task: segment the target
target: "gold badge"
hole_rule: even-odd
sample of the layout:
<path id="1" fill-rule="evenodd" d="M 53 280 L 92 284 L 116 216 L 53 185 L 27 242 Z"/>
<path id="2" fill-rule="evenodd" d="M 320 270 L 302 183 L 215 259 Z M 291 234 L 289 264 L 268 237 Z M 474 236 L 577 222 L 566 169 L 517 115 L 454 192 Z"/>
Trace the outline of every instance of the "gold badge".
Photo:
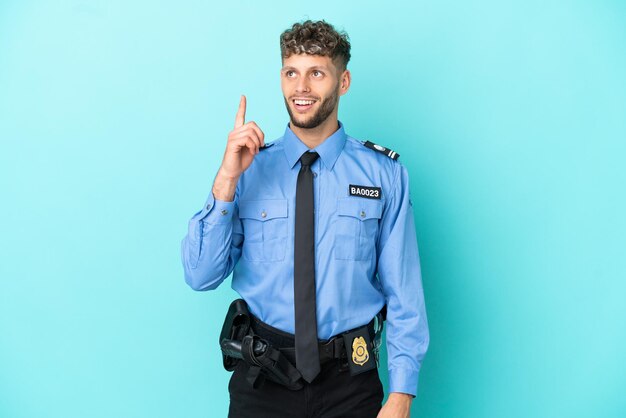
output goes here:
<path id="1" fill-rule="evenodd" d="M 352 347 L 353 352 L 352 353 L 352 359 L 355 364 L 362 366 L 369 360 L 369 355 L 364 337 L 358 337 L 353 340 Z"/>

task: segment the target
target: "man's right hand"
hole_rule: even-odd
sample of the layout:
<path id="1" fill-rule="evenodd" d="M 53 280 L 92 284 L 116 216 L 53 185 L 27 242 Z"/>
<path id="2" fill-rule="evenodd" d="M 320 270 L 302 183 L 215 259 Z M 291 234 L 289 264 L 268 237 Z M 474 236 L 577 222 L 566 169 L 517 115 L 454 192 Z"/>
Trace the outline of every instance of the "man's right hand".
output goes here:
<path id="1" fill-rule="evenodd" d="M 263 132 L 253 120 L 245 124 L 246 98 L 243 94 L 240 100 L 239 108 L 236 115 L 234 129 L 229 133 L 226 148 L 221 166 L 216 177 L 213 188 L 213 194 L 216 199 L 227 201 L 233 200 L 237 182 L 240 176 L 251 164 L 255 156 L 259 152 L 259 148 L 265 145 Z"/>
<path id="2" fill-rule="evenodd" d="M 238 178 L 251 164 L 260 147 L 264 146 L 264 135 L 262 131 L 255 122 L 252 121 L 245 123 L 246 98 L 243 94 L 241 97 L 238 111 L 236 115 L 234 128 L 229 134 L 225 153 L 220 171 L 225 175 L 232 178 Z"/>

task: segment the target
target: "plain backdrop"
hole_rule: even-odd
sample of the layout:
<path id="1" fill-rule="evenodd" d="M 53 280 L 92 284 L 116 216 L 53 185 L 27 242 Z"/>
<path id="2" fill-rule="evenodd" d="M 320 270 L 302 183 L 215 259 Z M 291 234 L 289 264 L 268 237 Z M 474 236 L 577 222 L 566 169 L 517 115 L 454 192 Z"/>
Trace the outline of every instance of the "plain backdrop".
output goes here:
<path id="1" fill-rule="evenodd" d="M 193 292 L 184 282 L 179 249 L 189 219 L 208 197 L 242 93 L 248 96 L 247 120 L 257 121 L 270 141 L 281 136 L 288 121 L 279 84 L 279 34 L 297 20 L 322 18 L 348 32 L 352 43 L 352 87 L 341 99 L 339 116 L 350 136 L 391 147 L 409 171 L 432 343 L 421 372 L 413 416 L 436 418 L 617 418 L 626 416 L 626 242 L 626 169 L 626 5 L 620 1 L 360 1 L 276 2 L 1 0 L 0 15 L 0 418 L 226 417 L 229 373 L 222 369 L 217 340 L 226 308 L 235 295 L 228 279 L 214 292 Z"/>

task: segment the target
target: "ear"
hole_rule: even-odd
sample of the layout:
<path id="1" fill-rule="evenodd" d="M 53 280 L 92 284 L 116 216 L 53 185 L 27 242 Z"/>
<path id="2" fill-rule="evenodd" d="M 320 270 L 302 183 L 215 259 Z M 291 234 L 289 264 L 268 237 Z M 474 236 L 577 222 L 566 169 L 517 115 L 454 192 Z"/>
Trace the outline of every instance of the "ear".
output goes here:
<path id="1" fill-rule="evenodd" d="M 340 87 L 340 95 L 341 95 L 345 94 L 348 90 L 350 86 L 351 82 L 351 75 L 350 71 L 346 69 L 341 76 Z"/>

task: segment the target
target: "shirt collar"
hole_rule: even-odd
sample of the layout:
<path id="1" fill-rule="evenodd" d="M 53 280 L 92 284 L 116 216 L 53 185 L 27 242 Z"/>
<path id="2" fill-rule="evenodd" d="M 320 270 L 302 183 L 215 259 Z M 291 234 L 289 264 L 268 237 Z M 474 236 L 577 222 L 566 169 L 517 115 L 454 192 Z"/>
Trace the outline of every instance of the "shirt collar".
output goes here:
<path id="1" fill-rule="evenodd" d="M 347 136 L 342 123 L 338 121 L 339 127 L 332 135 L 327 138 L 320 144 L 312 150 L 318 153 L 322 161 L 328 170 L 332 170 L 335 163 L 345 144 Z M 293 168 L 303 153 L 309 150 L 307 146 L 300 140 L 287 124 L 284 135 L 284 149 L 290 168 Z"/>

